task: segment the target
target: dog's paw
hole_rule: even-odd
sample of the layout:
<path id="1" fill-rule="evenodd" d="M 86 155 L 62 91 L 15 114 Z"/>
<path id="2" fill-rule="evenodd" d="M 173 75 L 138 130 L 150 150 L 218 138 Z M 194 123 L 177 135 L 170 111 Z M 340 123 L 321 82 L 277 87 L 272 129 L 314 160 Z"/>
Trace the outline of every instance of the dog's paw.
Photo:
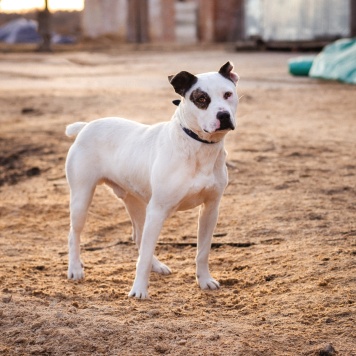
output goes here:
<path id="1" fill-rule="evenodd" d="M 169 267 L 163 263 L 161 262 L 154 256 L 153 258 L 152 267 L 152 271 L 160 274 L 165 275 L 171 274 L 171 271 Z"/>
<path id="2" fill-rule="evenodd" d="M 67 272 L 68 279 L 77 280 L 79 280 L 84 279 L 85 273 L 84 275 L 84 270 L 82 262 L 79 261 L 79 263 L 70 263 L 68 269 L 68 274 Z"/>
<path id="3" fill-rule="evenodd" d="M 133 286 L 131 290 L 128 295 L 128 297 L 133 297 L 137 299 L 148 299 L 149 297 L 148 291 L 147 288 L 138 288 L 134 286 Z"/>
<path id="4" fill-rule="evenodd" d="M 209 289 L 211 290 L 215 290 L 220 288 L 220 283 L 210 276 L 206 278 L 200 277 L 197 278 L 198 283 L 201 289 L 205 290 Z"/>

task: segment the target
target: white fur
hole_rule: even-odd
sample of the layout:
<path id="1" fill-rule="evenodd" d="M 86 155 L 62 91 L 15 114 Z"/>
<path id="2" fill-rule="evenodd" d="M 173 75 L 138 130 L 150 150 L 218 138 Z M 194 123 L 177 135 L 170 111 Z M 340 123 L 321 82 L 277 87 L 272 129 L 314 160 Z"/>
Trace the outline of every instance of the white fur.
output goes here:
<path id="1" fill-rule="evenodd" d="M 78 134 L 84 127 L 87 123 L 85 122 L 76 122 L 76 123 L 69 125 L 66 128 L 66 132 L 65 132 L 68 137 L 73 137 L 78 135 Z"/>
<path id="2" fill-rule="evenodd" d="M 151 270 L 163 274 L 171 273 L 170 269 L 154 256 L 155 247 L 164 221 L 176 211 L 190 209 L 200 205 L 198 237 L 198 249 L 196 258 L 198 283 L 202 289 L 218 289 L 220 284 L 209 274 L 208 259 L 213 232 L 218 218 L 219 203 L 228 181 L 225 161 L 224 136 L 229 131 L 215 131 L 219 126 L 216 116 L 218 111 L 223 110 L 230 112 L 234 126 L 237 101 L 235 86 L 233 82 L 215 72 L 198 75 L 198 80 L 186 94 L 170 121 L 149 126 L 120 118 L 105 118 L 86 123 L 79 122 L 68 126 L 65 133 L 69 136 L 78 135 L 69 151 L 66 164 L 66 171 L 71 193 L 70 197 L 71 225 L 69 236 L 69 257 L 68 278 L 77 280 L 84 278 L 84 269 L 80 257 L 80 237 L 96 185 L 104 183 L 111 187 L 116 195 L 122 199 L 131 218 L 133 229 L 133 238 L 139 249 L 136 276 L 129 295 L 138 298 L 147 298 L 149 275 Z M 207 110 L 198 109 L 188 98 L 194 88 L 200 88 L 209 93 L 212 100 Z M 182 130 L 182 126 L 189 128 L 203 139 L 218 142 L 213 144 L 202 143 L 191 138 Z M 226 91 L 233 92 L 233 96 L 227 100 L 222 97 Z"/>

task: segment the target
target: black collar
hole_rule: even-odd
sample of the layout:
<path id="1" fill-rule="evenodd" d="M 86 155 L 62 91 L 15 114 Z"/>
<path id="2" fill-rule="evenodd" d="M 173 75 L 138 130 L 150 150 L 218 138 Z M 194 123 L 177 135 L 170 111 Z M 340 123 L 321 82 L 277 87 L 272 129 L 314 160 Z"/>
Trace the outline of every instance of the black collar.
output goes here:
<path id="1" fill-rule="evenodd" d="M 208 144 L 214 144 L 218 142 L 208 141 L 201 138 L 195 133 L 189 129 L 182 126 L 183 131 L 189 136 L 194 139 L 200 142 Z"/>

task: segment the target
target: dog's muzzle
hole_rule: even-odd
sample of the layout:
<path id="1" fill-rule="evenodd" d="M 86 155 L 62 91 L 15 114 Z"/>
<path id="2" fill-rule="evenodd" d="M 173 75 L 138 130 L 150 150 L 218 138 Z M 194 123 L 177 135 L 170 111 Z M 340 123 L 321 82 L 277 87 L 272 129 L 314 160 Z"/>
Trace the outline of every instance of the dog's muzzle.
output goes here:
<path id="1" fill-rule="evenodd" d="M 229 129 L 234 130 L 235 128 L 231 120 L 231 117 L 229 112 L 225 111 L 221 111 L 217 113 L 217 118 L 220 122 L 220 128 L 219 126 L 218 130 L 227 130 Z"/>

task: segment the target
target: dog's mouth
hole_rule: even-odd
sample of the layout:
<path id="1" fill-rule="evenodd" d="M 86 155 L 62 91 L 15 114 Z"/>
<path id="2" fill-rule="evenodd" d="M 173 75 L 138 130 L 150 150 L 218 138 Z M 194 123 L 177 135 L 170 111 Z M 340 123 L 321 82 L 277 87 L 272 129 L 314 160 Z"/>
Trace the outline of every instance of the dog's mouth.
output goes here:
<path id="1" fill-rule="evenodd" d="M 235 130 L 235 128 L 232 124 L 227 127 L 221 127 L 216 130 L 217 131 L 226 131 Z"/>
<path id="2" fill-rule="evenodd" d="M 235 127 L 231 121 L 232 120 L 224 120 L 226 121 L 220 120 L 220 125 L 217 129 L 216 131 L 220 131 L 233 130 L 235 129 Z"/>
<path id="3" fill-rule="evenodd" d="M 231 123 L 231 125 L 225 126 L 221 126 L 214 131 L 209 131 L 205 129 L 203 131 L 206 133 L 211 134 L 215 132 L 222 131 L 228 131 L 233 130 L 231 131 L 235 130 L 235 125 L 234 127 Z"/>

